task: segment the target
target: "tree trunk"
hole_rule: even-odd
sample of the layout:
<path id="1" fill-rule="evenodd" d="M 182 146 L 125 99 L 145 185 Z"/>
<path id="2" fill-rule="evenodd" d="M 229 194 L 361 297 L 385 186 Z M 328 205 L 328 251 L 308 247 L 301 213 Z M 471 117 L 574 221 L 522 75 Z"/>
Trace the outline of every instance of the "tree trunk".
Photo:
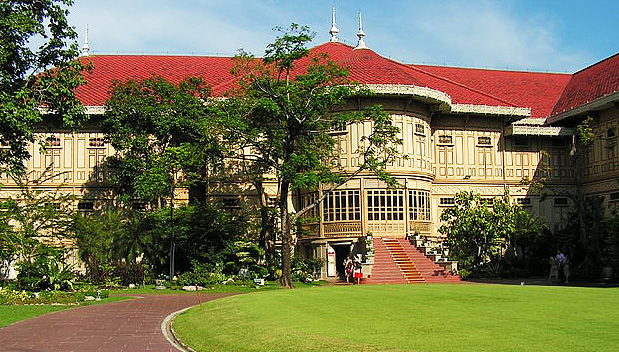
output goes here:
<path id="1" fill-rule="evenodd" d="M 576 166 L 575 170 L 576 184 L 576 202 L 577 214 L 579 225 L 580 245 L 585 251 L 584 266 L 587 277 L 591 274 L 591 261 L 589 255 L 590 250 L 589 246 L 587 226 L 585 218 L 585 214 L 586 210 L 585 201 L 583 190 L 583 166 L 584 162 L 583 162 L 585 150 L 584 146 L 580 145 L 575 156 L 575 162 Z"/>
<path id="2" fill-rule="evenodd" d="M 280 279 L 281 286 L 285 288 L 292 288 L 291 271 L 291 217 L 288 211 L 288 205 L 289 181 L 282 181 L 280 191 L 280 208 L 282 213 L 281 215 L 282 261 L 282 275 Z"/>

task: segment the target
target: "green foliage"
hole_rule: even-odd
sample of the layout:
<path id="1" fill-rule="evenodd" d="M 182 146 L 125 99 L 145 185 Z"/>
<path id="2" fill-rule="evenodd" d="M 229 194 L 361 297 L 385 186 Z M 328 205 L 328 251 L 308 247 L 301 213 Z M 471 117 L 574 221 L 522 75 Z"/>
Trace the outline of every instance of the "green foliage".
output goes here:
<path id="1" fill-rule="evenodd" d="M 17 264 L 18 275 L 17 278 L 18 287 L 28 291 L 56 290 L 73 291 L 73 282 L 75 278 L 72 265 L 68 265 L 63 262 L 62 254 L 62 250 L 46 247 L 42 247 L 37 256 L 26 261 L 22 261 Z"/>
<path id="2" fill-rule="evenodd" d="M 35 293 L 22 290 L 17 290 L 10 288 L 4 288 L 0 287 L 0 305 L 36 305 L 63 304 L 65 305 L 78 304 L 84 301 L 85 296 L 97 297 L 104 299 L 109 297 L 109 290 L 97 290 L 92 288 L 82 289 L 72 292 L 53 290 L 47 290 Z"/>
<path id="3" fill-rule="evenodd" d="M 146 200 L 160 207 L 161 197 L 169 196 L 175 187 L 204 181 L 206 166 L 220 163 L 219 144 L 213 122 L 209 118 L 209 106 L 205 104 L 211 91 L 201 78 L 187 78 L 177 84 L 167 81 L 163 77 L 154 76 L 143 80 L 129 79 L 123 82 L 115 82 L 111 89 L 111 96 L 105 103 L 106 112 L 102 124 L 104 132 L 114 148 L 121 153 L 109 159 L 105 167 L 110 179 L 110 183 L 121 198 L 128 202 L 136 198 Z"/>
<path id="4" fill-rule="evenodd" d="M 168 207 L 149 212 L 138 212 L 112 208 L 105 208 L 88 215 L 77 215 L 72 230 L 78 244 L 80 257 L 86 264 L 88 278 L 93 282 L 109 285 L 134 283 L 138 284 L 150 281 L 152 275 L 166 273 L 169 263 L 170 225 L 170 210 Z M 192 261 L 211 264 L 222 263 L 226 260 L 228 246 L 246 235 L 249 224 L 249 218 L 245 213 L 233 214 L 220 209 L 214 202 L 206 205 L 187 205 L 173 209 L 177 270 L 183 272 L 190 269 Z M 136 260 L 141 260 L 141 264 L 136 264 Z"/>
<path id="5" fill-rule="evenodd" d="M 59 188 L 52 190 L 43 190 L 32 187 L 52 176 L 47 169 L 40 177 L 33 181 L 29 181 L 30 174 L 10 174 L 18 188 L 18 192 L 14 193 L 11 198 L 0 199 L 0 244 L 2 263 L 7 266 L 1 269 L 6 270 L 12 263 L 32 263 L 38 256 L 45 255 L 52 250 L 50 245 L 70 236 L 68 232 L 72 219 L 73 213 L 71 207 L 74 197 L 60 192 Z"/>
<path id="6" fill-rule="evenodd" d="M 223 269 L 225 273 L 235 275 L 242 269 L 249 270 L 249 275 L 253 277 L 264 277 L 268 275 L 268 270 L 262 266 L 259 265 L 260 260 L 264 254 L 262 249 L 259 248 L 257 244 L 249 241 L 237 241 L 228 244 L 222 255 L 224 265 Z"/>
<path id="7" fill-rule="evenodd" d="M 592 144 L 594 140 L 595 134 L 592 127 L 590 126 L 593 121 L 593 117 L 589 116 L 581 122 L 576 128 L 577 135 L 579 144 L 583 147 L 586 147 Z"/>
<path id="8" fill-rule="evenodd" d="M 619 215 L 614 211 L 608 211 L 604 206 L 603 197 L 584 197 L 583 213 L 578 214 L 576 209 L 571 210 L 562 227 L 555 230 L 555 243 L 554 248 L 560 249 L 570 258 L 572 271 L 577 275 L 587 277 L 597 278 L 601 276 L 603 267 L 612 267 L 615 271 L 619 270 Z M 584 238 L 582 235 L 581 220 L 586 229 Z"/>
<path id="9" fill-rule="evenodd" d="M 312 281 L 318 278 L 317 273 L 324 265 L 326 261 L 322 258 L 306 258 L 295 256 L 292 261 L 292 266 L 293 278 L 295 281 L 299 281 L 303 282 Z"/>
<path id="10" fill-rule="evenodd" d="M 114 277 L 120 278 L 120 284 L 127 286 L 131 284 L 141 285 L 145 285 L 146 282 L 150 281 L 149 273 L 149 267 L 143 263 L 139 263 L 127 261 L 123 261 L 115 265 L 114 272 Z"/>
<path id="11" fill-rule="evenodd" d="M 74 96 L 74 89 L 83 83 L 82 71 L 89 68 L 77 60 L 80 51 L 75 41 L 77 34 L 67 22 L 67 7 L 73 4 L 73 0 L 42 0 L 36 1 L 16 0 L 0 1 L 0 138 L 11 147 L 0 150 L 0 164 L 14 170 L 23 170 L 24 166 L 23 161 L 29 157 L 27 145 L 35 140 L 34 130 L 41 122 L 68 127 L 76 127 L 86 118 L 82 105 Z M 45 107 L 49 114 L 43 115 L 39 107 Z"/>
<path id="12" fill-rule="evenodd" d="M 534 238 L 546 227 L 536 218 L 523 210 L 518 204 L 511 204 L 507 190 L 503 196 L 492 199 L 484 199 L 473 191 L 457 193 L 454 206 L 444 211 L 440 217 L 444 224 L 439 228 L 439 232 L 446 235 L 451 256 L 460 262 L 461 268 L 481 275 L 494 277 L 501 274 L 503 258 L 509 248 L 513 251 L 516 247 L 520 247 L 520 253 L 524 252 L 524 248 L 532 246 Z"/>
<path id="13" fill-rule="evenodd" d="M 236 158 L 250 161 L 250 168 L 261 176 L 268 173 L 277 175 L 279 184 L 279 197 L 278 202 L 282 217 L 283 272 L 282 281 L 285 287 L 291 287 L 291 233 L 297 219 L 320 201 L 292 214 L 287 208 L 287 201 L 290 191 L 301 188 L 310 189 L 322 184 L 331 185 L 334 189 L 362 171 L 370 171 L 392 184 L 396 182 L 385 171 L 387 165 L 397 155 L 397 145 L 402 142 L 398 137 L 399 129 L 393 125 L 390 116 L 378 106 L 367 108 L 361 111 L 345 111 L 345 106 L 352 98 L 368 93 L 348 79 L 348 72 L 323 55 L 308 57 L 310 53 L 306 46 L 313 36 L 307 27 L 292 24 L 288 30 L 276 29 L 281 33 L 275 41 L 267 46 L 266 54 L 263 60 L 258 60 L 243 51 L 236 57 L 233 72 L 239 77 L 240 89 L 221 105 L 219 113 L 230 138 L 245 152 L 250 151 L 251 157 L 240 155 Z M 359 160 L 363 163 L 352 172 L 338 168 L 334 161 L 335 140 L 331 129 L 366 122 L 373 122 L 372 134 L 362 137 Z M 302 70 L 293 70 L 302 59 L 306 65 Z"/>
<path id="14" fill-rule="evenodd" d="M 192 286 L 196 285 L 204 287 L 218 285 L 227 280 L 227 276 L 221 272 L 221 266 L 216 266 L 209 264 L 200 263 L 196 261 L 192 261 L 192 269 L 182 274 L 178 277 L 177 284 L 183 286 L 191 285 Z"/>

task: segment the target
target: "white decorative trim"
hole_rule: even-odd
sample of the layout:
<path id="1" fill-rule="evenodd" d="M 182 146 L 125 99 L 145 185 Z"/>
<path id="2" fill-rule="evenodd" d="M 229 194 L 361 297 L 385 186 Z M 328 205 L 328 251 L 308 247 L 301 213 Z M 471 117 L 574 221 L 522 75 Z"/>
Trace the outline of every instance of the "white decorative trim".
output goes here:
<path id="1" fill-rule="evenodd" d="M 89 115 L 103 115 L 105 112 L 105 107 L 103 106 L 85 106 L 85 113 Z"/>
<path id="2" fill-rule="evenodd" d="M 594 110 L 598 110 L 609 104 L 614 102 L 619 101 L 619 90 L 612 93 L 587 103 L 583 104 L 579 106 L 565 111 L 558 114 L 554 116 L 548 117 L 546 122 L 547 124 L 554 123 L 569 117 L 584 114 Z"/>
<path id="3" fill-rule="evenodd" d="M 530 117 L 531 113 L 531 108 L 512 107 L 502 106 L 474 105 L 475 104 L 453 104 L 452 107 L 451 112 L 456 113 L 472 113 L 490 115 L 498 115 L 521 116 Z"/>
<path id="4" fill-rule="evenodd" d="M 88 114 L 89 115 L 103 115 L 105 112 L 105 107 L 103 106 L 84 106 L 84 113 Z M 38 109 L 40 113 L 44 115 L 52 113 L 52 111 L 48 108 L 43 107 L 39 107 Z"/>
<path id="5" fill-rule="evenodd" d="M 448 111 L 451 104 L 451 98 L 446 93 L 426 87 L 421 87 L 412 85 L 394 84 L 370 84 L 366 85 L 373 93 L 382 94 L 405 95 L 412 95 L 428 99 L 434 100 L 441 103 L 441 108 L 445 107 L 447 109 L 441 109 Z"/>
<path id="6" fill-rule="evenodd" d="M 512 135 L 517 136 L 558 136 L 570 136 L 574 135 L 574 128 L 560 127 L 537 126 L 525 125 L 511 125 L 505 128 L 505 135 L 508 136 Z"/>
<path id="7" fill-rule="evenodd" d="M 440 103 L 440 110 L 444 112 L 461 113 L 469 113 L 489 115 L 501 115 L 531 117 L 531 108 L 495 106 L 467 104 L 452 104 L 450 96 L 443 92 L 430 88 L 411 85 L 393 84 L 369 84 L 365 86 L 375 94 L 409 95 L 416 96 L 421 98 L 431 100 Z"/>
<path id="8" fill-rule="evenodd" d="M 524 118 L 513 122 L 514 125 L 534 125 L 541 126 L 545 124 L 546 119 L 544 118 Z"/>

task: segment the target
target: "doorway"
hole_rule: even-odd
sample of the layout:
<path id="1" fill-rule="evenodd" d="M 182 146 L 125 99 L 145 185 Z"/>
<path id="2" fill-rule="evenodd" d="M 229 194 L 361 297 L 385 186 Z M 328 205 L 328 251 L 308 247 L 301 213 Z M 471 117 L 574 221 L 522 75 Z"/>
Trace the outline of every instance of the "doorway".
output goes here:
<path id="1" fill-rule="evenodd" d="M 346 243 L 330 243 L 336 254 L 335 258 L 336 262 L 336 270 L 340 279 L 343 279 L 345 274 L 344 263 L 346 259 L 350 253 L 350 243 L 348 242 Z"/>

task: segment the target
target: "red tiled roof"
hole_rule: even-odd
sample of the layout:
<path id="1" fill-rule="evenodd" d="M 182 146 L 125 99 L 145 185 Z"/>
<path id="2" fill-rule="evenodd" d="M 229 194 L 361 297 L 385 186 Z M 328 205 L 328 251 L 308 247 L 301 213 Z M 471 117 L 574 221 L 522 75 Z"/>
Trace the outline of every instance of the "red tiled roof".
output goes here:
<path id="1" fill-rule="evenodd" d="M 91 73 L 84 74 L 87 84 L 77 89 L 76 94 L 84 106 L 102 106 L 109 96 L 109 89 L 113 81 L 117 80 L 122 81 L 130 78 L 141 79 L 147 78 L 153 75 L 159 75 L 173 82 L 177 83 L 187 77 L 197 76 L 202 77 L 211 86 L 213 95 L 221 95 L 230 88 L 233 78 L 230 70 L 233 64 L 231 58 L 227 57 L 166 56 L 111 55 L 98 55 L 80 58 L 86 62 L 92 62 L 94 67 Z"/>
<path id="2" fill-rule="evenodd" d="M 532 117 L 545 117 L 555 113 L 616 91 L 619 86 L 619 54 L 578 73 L 573 76 L 566 74 L 523 72 L 402 64 L 383 57 L 368 49 L 355 50 L 351 46 L 341 43 L 327 43 L 311 48 L 313 54 L 326 53 L 330 59 L 349 69 L 351 80 L 366 84 L 387 84 L 412 85 L 429 88 L 446 93 L 457 104 L 521 107 L 532 109 Z M 77 96 L 85 106 L 102 106 L 109 95 L 108 91 L 113 81 L 131 78 L 142 79 L 157 74 L 175 83 L 186 77 L 201 76 L 212 87 L 214 96 L 221 96 L 233 87 L 234 77 L 230 72 L 233 62 L 231 57 L 165 56 L 98 55 L 81 58 L 93 63 L 94 70 L 85 76 L 87 84 L 77 90 Z M 306 59 L 298 63 L 293 74 L 302 73 L 310 61 Z"/>
<path id="3" fill-rule="evenodd" d="M 619 53 L 612 56 L 593 65 L 574 74 L 563 92 L 563 93 L 552 111 L 551 116 L 559 114 L 608 95 L 619 91 Z"/>
<path id="4" fill-rule="evenodd" d="M 411 65 L 415 68 L 456 82 L 471 89 L 481 92 L 518 106 L 532 108 L 531 117 L 544 117 L 548 116 L 571 76 L 567 74 L 511 71 L 480 69 L 417 65 Z"/>
<path id="5" fill-rule="evenodd" d="M 411 65 L 405 65 L 383 57 L 368 49 L 355 50 L 351 47 L 340 43 L 325 43 L 311 50 L 317 52 L 326 52 L 332 60 L 349 69 L 351 79 L 364 84 L 391 84 L 412 85 L 434 89 L 448 94 L 454 103 L 499 106 L 519 106 L 512 103 L 471 88 L 449 79 L 430 73 Z"/>

